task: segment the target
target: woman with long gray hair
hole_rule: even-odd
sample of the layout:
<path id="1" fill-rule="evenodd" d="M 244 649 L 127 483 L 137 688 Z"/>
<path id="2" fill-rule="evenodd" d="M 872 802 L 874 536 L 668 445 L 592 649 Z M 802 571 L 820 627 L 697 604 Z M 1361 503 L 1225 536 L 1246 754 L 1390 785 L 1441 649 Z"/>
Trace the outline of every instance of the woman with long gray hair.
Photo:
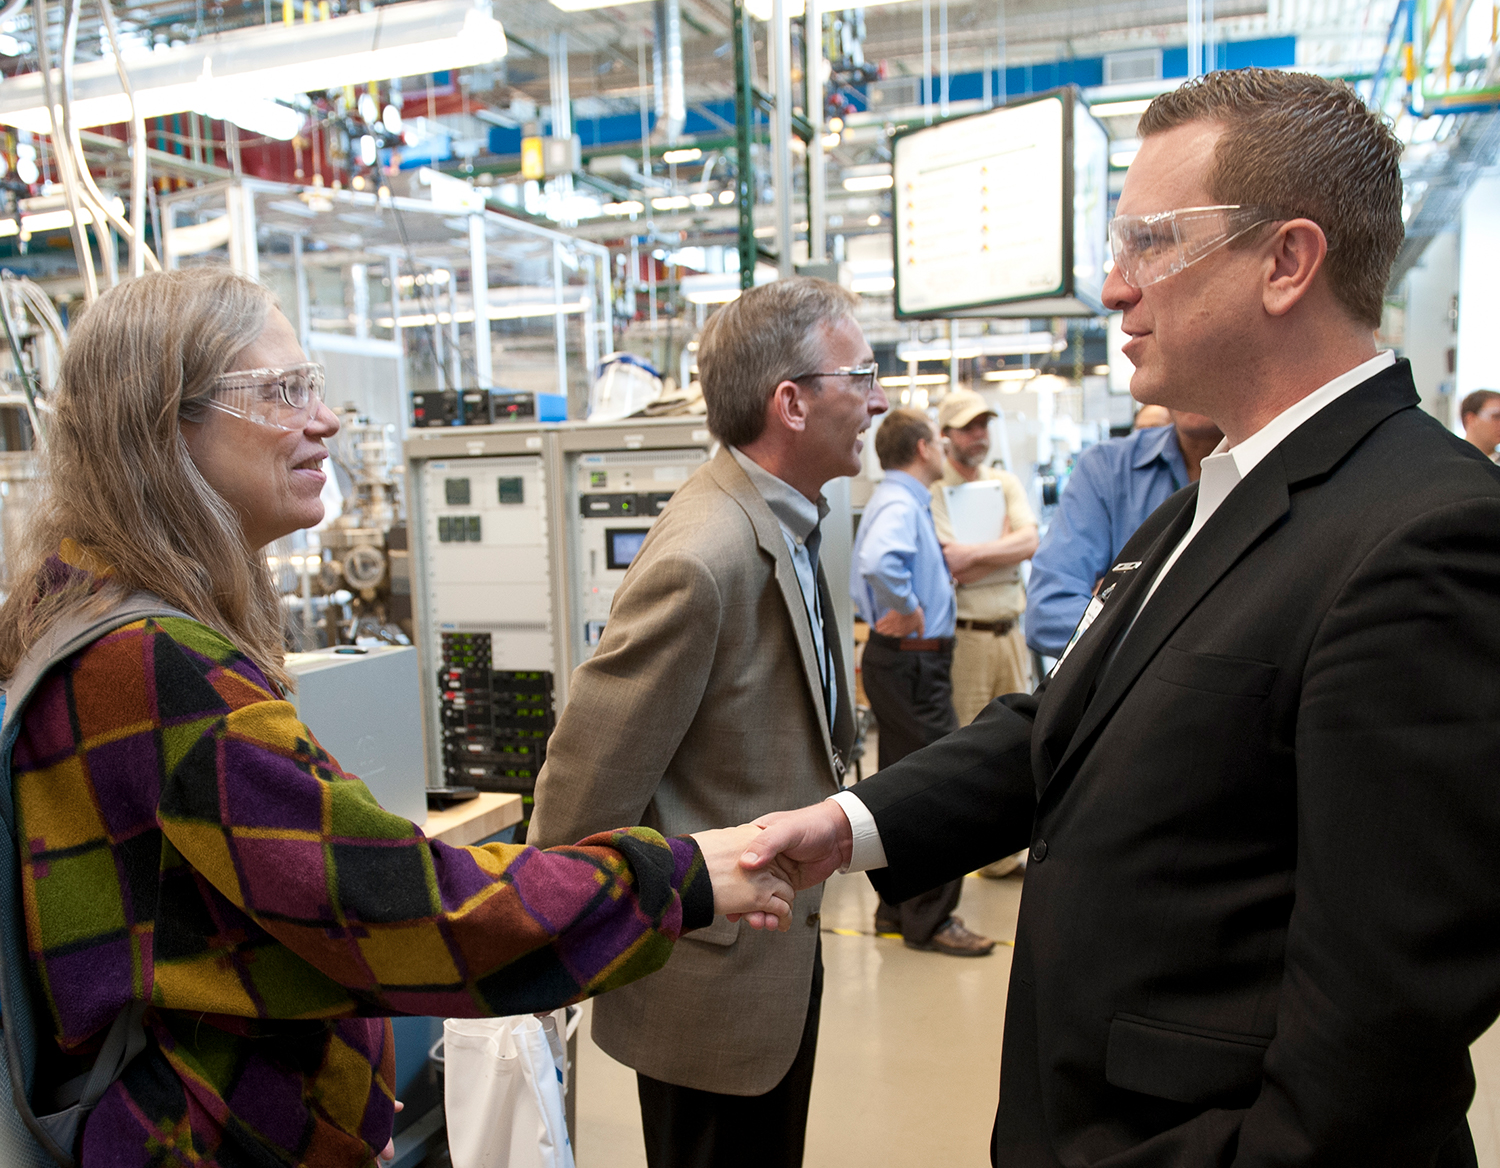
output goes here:
<path id="1" fill-rule="evenodd" d="M 322 402 L 322 368 L 307 362 L 292 328 L 263 287 L 220 268 L 151 274 L 106 292 L 76 325 L 64 360 L 44 457 L 45 502 L 12 573 L 15 588 L 0 610 L 0 676 L 12 678 L 51 630 L 104 615 L 143 595 L 180 614 L 132 619 L 51 667 L 25 703 L 10 758 L 31 984 L 42 1045 L 39 1091 L 88 1069 L 104 1035 L 127 1009 L 142 1013 L 147 1044 L 89 1114 L 74 1149 L 83 1165 L 191 1164 L 367 1165 L 389 1139 L 394 1114 L 391 1014 L 488 1016 L 551 1009 L 637 979 L 664 964 L 678 935 L 726 912 L 789 913 L 790 889 L 776 878 L 746 878 L 736 862 L 754 827 L 668 839 L 641 827 L 598 834 L 570 848 L 447 847 L 379 807 L 362 782 L 341 770 L 287 703 L 280 610 L 263 555 L 266 543 L 321 520 L 325 444 L 339 423 Z"/>

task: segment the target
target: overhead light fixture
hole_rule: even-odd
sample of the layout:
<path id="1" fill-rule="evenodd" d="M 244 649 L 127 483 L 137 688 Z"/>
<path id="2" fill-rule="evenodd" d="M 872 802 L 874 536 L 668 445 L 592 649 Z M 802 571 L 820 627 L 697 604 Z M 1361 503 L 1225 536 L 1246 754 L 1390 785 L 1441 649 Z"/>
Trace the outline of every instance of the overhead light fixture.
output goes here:
<path id="1" fill-rule="evenodd" d="M 260 98 L 361 84 L 373 79 L 425 74 L 491 62 L 507 54 L 506 36 L 485 0 L 413 0 L 326 21 L 274 24 L 204 36 L 183 47 L 126 57 L 139 116 L 149 118 L 196 109 L 209 100 L 228 110 L 248 94 Z M 130 119 L 130 103 L 123 92 L 113 58 L 81 63 L 74 72 L 73 124 L 82 127 L 119 123 Z M 0 122 L 36 132 L 50 132 L 40 72 L 9 78 L 0 92 Z"/>
<path id="2" fill-rule="evenodd" d="M 872 295 L 889 293 L 894 290 L 895 282 L 893 276 L 873 276 L 869 277 L 858 277 L 851 280 L 850 289 L 853 293 Z"/>
<path id="3" fill-rule="evenodd" d="M 950 379 L 947 374 L 918 374 L 914 376 L 903 374 L 878 378 L 883 388 L 894 388 L 911 385 L 934 385 L 948 383 Z"/>
<path id="4" fill-rule="evenodd" d="M 608 7 L 612 7 L 644 2 L 644 0 L 552 0 L 553 5 L 564 12 L 573 12 Z"/>
<path id="5" fill-rule="evenodd" d="M 689 302 L 695 304 L 723 304 L 737 299 L 741 292 L 739 272 L 697 273 L 682 276 L 680 284 L 681 295 Z M 773 281 L 777 275 L 776 270 L 768 265 L 757 264 L 755 272 L 755 282 L 757 286 Z"/>
<path id="6" fill-rule="evenodd" d="M 1143 113 L 1154 99 L 1150 98 L 1100 102 L 1087 107 L 1092 116 L 1100 118 L 1133 116 Z"/>
<path id="7" fill-rule="evenodd" d="M 0 34 L 0 56 L 11 57 L 20 56 L 30 51 L 30 47 L 9 34 Z"/>
<path id="8" fill-rule="evenodd" d="M 880 175 L 854 176 L 843 179 L 843 186 L 846 191 L 855 192 L 864 192 L 890 189 L 893 185 L 893 177 L 889 173 Z"/>
<path id="9" fill-rule="evenodd" d="M 721 205 L 727 205 L 735 202 L 735 191 L 731 189 L 726 189 L 719 192 L 718 200 Z"/>
<path id="10" fill-rule="evenodd" d="M 625 201 L 608 203 L 603 205 L 601 209 L 604 213 L 618 215 L 633 215 L 644 211 L 644 204 L 638 201 L 629 200 Z"/>
<path id="11" fill-rule="evenodd" d="M 651 206 L 656 210 L 677 210 L 686 209 L 690 204 L 690 199 L 686 196 L 666 196 L 651 199 Z"/>
<path id="12" fill-rule="evenodd" d="M 848 10 L 908 2 L 914 0 L 832 0 L 819 6 L 822 12 Z M 770 21 L 773 15 L 773 0 L 746 0 L 746 11 L 757 20 Z M 796 19 L 805 16 L 805 0 L 786 0 L 785 9 L 788 19 Z M 589 6 L 602 6 L 609 0 L 601 0 L 600 4 L 592 4 Z"/>
<path id="13" fill-rule="evenodd" d="M 693 206 L 703 208 L 714 205 L 715 201 L 715 196 L 710 192 L 699 192 L 690 196 L 690 202 Z"/>
<path id="14" fill-rule="evenodd" d="M 662 158 L 664 162 L 673 165 L 677 165 L 694 162 L 702 158 L 703 153 L 701 149 L 695 147 L 670 150 L 663 153 Z"/>
<path id="15" fill-rule="evenodd" d="M 897 346 L 897 358 L 903 362 L 962 360 L 983 356 L 1045 354 L 1061 351 L 1066 348 L 1066 338 L 1056 338 L 1049 332 L 987 335 L 961 339 L 951 348 L 946 344 L 926 344 L 919 342 L 904 342 Z"/>
<path id="16" fill-rule="evenodd" d="M 1032 368 L 1015 368 L 989 371 L 982 375 L 983 380 L 993 382 L 1018 381 L 1029 380 L 1038 376 L 1039 370 Z"/>
<path id="17" fill-rule="evenodd" d="M 72 213 L 65 208 L 21 214 L 19 224 L 15 218 L 0 219 L 0 238 L 18 235 L 28 236 L 40 232 L 72 228 L 73 222 Z M 123 201 L 116 196 L 108 200 L 110 210 L 122 217 L 125 210 Z M 88 209 L 84 207 L 79 209 L 81 224 L 88 225 L 94 221 Z M 28 203 L 41 203 L 45 208 L 53 199 L 22 200 L 23 206 Z"/>
<path id="18" fill-rule="evenodd" d="M 1109 157 L 1109 164 L 1111 168 L 1120 169 L 1127 169 L 1132 164 L 1139 152 L 1139 146 L 1124 150 L 1112 152 Z"/>

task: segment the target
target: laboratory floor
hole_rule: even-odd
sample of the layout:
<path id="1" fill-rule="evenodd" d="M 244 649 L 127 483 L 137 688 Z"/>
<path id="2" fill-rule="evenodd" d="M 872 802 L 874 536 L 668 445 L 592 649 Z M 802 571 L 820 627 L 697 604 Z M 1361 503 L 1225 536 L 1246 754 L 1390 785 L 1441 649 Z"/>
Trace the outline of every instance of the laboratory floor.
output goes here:
<path id="1" fill-rule="evenodd" d="M 875 897 L 866 877 L 833 877 L 825 894 L 823 948 L 826 978 L 805 1163 L 808 1168 L 856 1168 L 900 1164 L 982 1168 L 988 1164 L 988 1140 L 997 1092 L 1001 1030 L 1011 950 L 1002 943 L 990 957 L 962 959 L 907 950 L 900 941 L 871 936 Z M 576 1157 L 579 1168 L 645 1168 L 634 1073 L 609 1058 L 587 1039 L 587 1017 L 579 1045 Z M 1482 1168 L 1500 1168 L 1500 1030 L 1483 1035 L 1472 1050 L 1479 1087 L 1469 1116 Z M 1022 879 L 991 880 L 968 877 L 958 913 L 976 931 L 1004 941 L 1013 940 Z"/>

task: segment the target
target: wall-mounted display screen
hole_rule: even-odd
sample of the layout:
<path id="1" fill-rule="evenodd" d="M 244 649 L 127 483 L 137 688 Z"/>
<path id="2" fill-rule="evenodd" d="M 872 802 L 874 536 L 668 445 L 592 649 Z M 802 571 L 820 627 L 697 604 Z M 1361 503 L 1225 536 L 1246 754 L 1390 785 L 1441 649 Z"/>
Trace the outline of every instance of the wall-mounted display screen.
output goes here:
<path id="1" fill-rule="evenodd" d="M 607 568 L 621 570 L 628 568 L 640 549 L 648 533 L 648 529 L 607 529 L 605 534 Z"/>
<path id="2" fill-rule="evenodd" d="M 1065 89 L 1013 105 L 899 133 L 893 144 L 893 196 L 896 317 L 905 319 L 974 315 L 1090 315 L 1100 312 L 1106 242 L 1108 139 L 1103 127 L 1088 114 L 1075 89 Z"/>

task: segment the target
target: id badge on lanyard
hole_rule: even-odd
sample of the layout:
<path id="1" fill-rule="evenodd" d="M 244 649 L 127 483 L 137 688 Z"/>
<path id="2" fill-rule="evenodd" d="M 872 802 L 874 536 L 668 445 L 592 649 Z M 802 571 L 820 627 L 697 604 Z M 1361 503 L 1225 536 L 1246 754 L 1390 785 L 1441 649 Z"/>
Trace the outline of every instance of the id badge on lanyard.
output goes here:
<path id="1" fill-rule="evenodd" d="M 1125 576 L 1141 567 L 1142 561 L 1121 561 L 1112 566 L 1102 579 L 1095 593 L 1052 671 L 1053 676 L 1082 637 L 1104 609 L 1107 602 Z"/>

